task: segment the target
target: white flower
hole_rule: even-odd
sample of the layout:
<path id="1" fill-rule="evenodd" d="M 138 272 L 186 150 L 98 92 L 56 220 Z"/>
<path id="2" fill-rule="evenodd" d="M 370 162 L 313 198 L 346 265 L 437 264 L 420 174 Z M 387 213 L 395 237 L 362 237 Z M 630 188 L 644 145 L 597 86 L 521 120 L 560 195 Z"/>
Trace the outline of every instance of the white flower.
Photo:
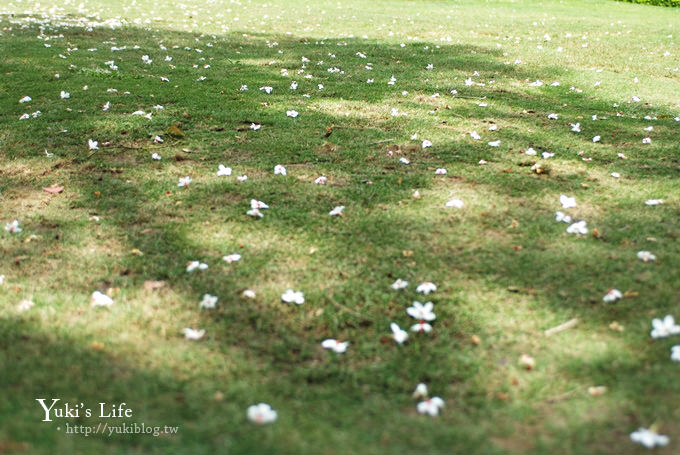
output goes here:
<path id="1" fill-rule="evenodd" d="M 585 221 L 581 220 L 570 225 L 566 230 L 567 233 L 572 234 L 577 234 L 584 235 L 588 233 L 587 225 Z"/>
<path id="2" fill-rule="evenodd" d="M 440 408 L 444 407 L 444 401 L 439 397 L 433 397 L 417 404 L 417 411 L 421 414 L 427 414 L 433 417 L 437 416 L 439 414 Z"/>
<path id="3" fill-rule="evenodd" d="M 592 142 L 595 143 L 600 142 L 601 136 L 598 135 L 598 136 L 593 137 Z"/>
<path id="4" fill-rule="evenodd" d="M 205 334 L 205 330 L 203 329 L 199 330 L 190 328 L 185 328 L 182 330 L 184 334 L 186 339 L 191 340 L 198 340 L 202 338 Z"/>
<path id="5" fill-rule="evenodd" d="M 653 330 L 650 332 L 651 338 L 663 338 L 680 333 L 680 326 L 675 323 L 673 316 L 667 315 L 663 320 L 655 317 L 652 321 Z"/>
<path id="6" fill-rule="evenodd" d="M 232 168 L 228 167 L 226 167 L 222 164 L 221 163 L 218 167 L 217 176 L 230 176 L 232 173 Z"/>
<path id="7" fill-rule="evenodd" d="M 109 306 L 114 303 L 113 299 L 106 295 L 96 290 L 91 296 L 91 306 L 94 307 L 105 306 Z"/>
<path id="8" fill-rule="evenodd" d="M 268 209 L 269 207 L 266 203 L 253 199 L 251 199 L 250 204 L 251 208 L 254 209 Z"/>
<path id="9" fill-rule="evenodd" d="M 453 199 L 446 202 L 445 206 L 451 208 L 459 208 L 457 209 L 463 208 L 464 204 L 464 202 L 462 200 L 458 199 Z"/>
<path id="10" fill-rule="evenodd" d="M 430 148 L 434 145 L 433 144 L 431 141 L 427 140 L 423 140 L 421 145 L 423 149 Z"/>
<path id="11" fill-rule="evenodd" d="M 30 119 L 30 115 L 28 113 L 24 113 L 20 118 L 20 120 L 23 120 Z"/>
<path id="12" fill-rule="evenodd" d="M 142 58 L 143 63 L 146 64 L 151 64 L 152 62 L 148 55 L 143 55 Z"/>
<path id="13" fill-rule="evenodd" d="M 603 297 L 603 301 L 608 303 L 616 301 L 622 298 L 623 294 L 617 289 L 612 289 L 607 292 L 607 294 Z"/>
<path id="14" fill-rule="evenodd" d="M 406 309 L 407 314 L 415 319 L 423 321 L 432 321 L 436 319 L 436 316 L 433 311 L 433 302 L 427 302 L 423 304 L 417 301 L 414 301 L 412 306 Z"/>
<path id="15" fill-rule="evenodd" d="M 89 150 L 98 150 L 98 141 L 95 141 L 89 138 L 88 143 Z"/>
<path id="16" fill-rule="evenodd" d="M 434 69 L 434 65 L 432 64 L 428 64 L 426 67 L 427 70 L 431 70 Z"/>
<path id="17" fill-rule="evenodd" d="M 274 89 L 270 86 L 265 86 L 260 88 L 260 91 L 265 91 L 266 94 L 271 94 L 273 90 Z"/>
<path id="18" fill-rule="evenodd" d="M 536 156 L 537 154 L 537 153 L 534 149 L 530 147 L 525 152 L 526 155 L 531 156 Z"/>
<path id="19" fill-rule="evenodd" d="M 643 428 L 639 428 L 638 430 L 630 434 L 630 437 L 633 442 L 636 442 L 648 448 L 652 448 L 657 445 L 660 446 L 665 446 L 669 443 L 669 439 L 666 435 L 661 435 L 652 430 Z"/>
<path id="20" fill-rule="evenodd" d="M 239 90 L 242 91 L 246 91 L 248 90 L 248 86 L 246 85 L 242 85 Z"/>
<path id="21" fill-rule="evenodd" d="M 498 126 L 497 124 L 493 124 L 489 126 L 488 130 L 491 131 L 496 131 L 498 130 Z"/>
<path id="22" fill-rule="evenodd" d="M 563 208 L 566 209 L 578 207 L 575 200 L 575 197 L 569 197 L 565 195 L 561 195 L 560 198 L 560 204 L 561 202 Z"/>
<path id="23" fill-rule="evenodd" d="M 191 177 L 187 176 L 186 177 L 180 178 L 179 179 L 178 187 L 188 187 L 189 185 L 192 181 Z"/>
<path id="24" fill-rule="evenodd" d="M 407 158 L 403 157 L 402 157 L 398 160 L 402 163 L 406 165 L 410 164 L 410 162 Z"/>
<path id="25" fill-rule="evenodd" d="M 22 228 L 19 225 L 19 221 L 15 219 L 15 220 L 10 223 L 5 224 L 5 231 L 9 232 L 10 233 L 18 233 L 22 232 Z"/>
<path id="26" fill-rule="evenodd" d="M 571 223 L 572 222 L 572 218 L 564 213 L 560 211 L 557 211 L 556 214 L 556 218 L 555 218 L 557 222 Z"/>
<path id="27" fill-rule="evenodd" d="M 671 360 L 676 362 L 680 362 L 680 345 L 675 345 L 671 347 Z"/>
<path id="28" fill-rule="evenodd" d="M 160 155 L 157 153 L 153 153 L 151 157 L 153 158 L 151 159 L 158 161 L 162 159 Z"/>
<path id="29" fill-rule="evenodd" d="M 223 260 L 228 263 L 232 263 L 240 261 L 242 256 L 239 254 L 234 254 L 236 253 L 224 256 L 223 255 Z"/>
<path id="30" fill-rule="evenodd" d="M 475 131 L 471 131 L 473 132 L 469 133 L 471 138 L 474 140 L 480 140 L 481 138 L 481 136 Z"/>
<path id="31" fill-rule="evenodd" d="M 616 172 L 613 172 L 609 175 L 614 178 L 619 178 L 621 177 L 620 173 Z"/>
<path id="32" fill-rule="evenodd" d="M 162 138 L 160 136 L 156 135 L 153 139 L 154 143 L 162 143 L 164 142 Z"/>
<path id="33" fill-rule="evenodd" d="M 32 101 L 32 98 L 29 96 L 25 96 L 19 100 L 19 103 L 26 103 Z"/>
<path id="34" fill-rule="evenodd" d="M 419 383 L 416 387 L 412 395 L 413 398 L 427 398 L 428 396 L 428 390 L 426 384 L 422 383 Z"/>
<path id="35" fill-rule="evenodd" d="M 288 110 L 286 113 L 287 116 L 292 118 L 296 118 L 299 114 L 296 110 Z"/>
<path id="36" fill-rule="evenodd" d="M 419 285 L 416 289 L 417 292 L 422 293 L 426 295 L 437 290 L 437 287 L 434 283 L 430 282 L 424 282 Z"/>
<path id="37" fill-rule="evenodd" d="M 102 110 L 104 111 L 108 111 L 110 108 L 110 103 L 108 100 L 107 102 L 104 106 L 103 104 Z"/>
<path id="38" fill-rule="evenodd" d="M 428 333 L 432 330 L 432 326 L 428 323 L 424 321 L 419 321 L 419 322 L 411 326 L 410 330 L 413 332 L 423 332 Z"/>
<path id="39" fill-rule="evenodd" d="M 542 152 L 542 157 L 545 159 L 549 159 L 553 157 L 554 157 L 554 153 L 546 152 Z"/>
<path id="40" fill-rule="evenodd" d="M 335 339 L 325 339 L 321 344 L 324 349 L 330 349 L 337 353 L 342 353 L 346 352 L 349 342 L 341 342 Z"/>
<path id="41" fill-rule="evenodd" d="M 445 175 L 447 174 L 447 170 L 443 168 L 437 168 L 435 171 L 435 175 Z"/>
<path id="42" fill-rule="evenodd" d="M 249 128 L 254 131 L 261 129 L 262 124 L 251 123 L 250 127 Z"/>
<path id="43" fill-rule="evenodd" d="M 642 144 L 651 144 L 652 141 L 650 137 L 646 137 L 642 139 Z"/>
<path id="44" fill-rule="evenodd" d="M 330 216 L 343 216 L 343 213 L 345 206 L 337 206 L 333 208 L 329 213 Z"/>
<path id="45" fill-rule="evenodd" d="M 258 404 L 250 406 L 247 410 L 247 416 L 249 420 L 255 423 L 260 425 L 264 424 L 273 423 L 277 418 L 277 412 L 273 410 L 269 404 L 263 403 Z"/>
<path id="46" fill-rule="evenodd" d="M 634 95 L 631 99 L 631 101 L 635 102 L 639 102 L 642 100 L 639 97 L 635 96 Z"/>
<path id="47" fill-rule="evenodd" d="M 203 295 L 203 296 L 199 306 L 202 309 L 214 309 L 218 300 L 218 296 L 213 296 L 209 294 L 208 294 Z"/>
<path id="48" fill-rule="evenodd" d="M 651 199 L 649 200 L 648 200 L 644 203 L 648 206 L 654 206 L 662 204 L 665 201 L 658 199 Z"/>
<path id="49" fill-rule="evenodd" d="M 408 333 L 400 328 L 396 323 L 391 323 L 390 326 L 391 332 L 392 330 L 394 340 L 399 344 L 403 344 L 408 338 Z"/>
<path id="50" fill-rule="evenodd" d="M 61 91 L 60 95 L 61 99 L 66 99 L 70 98 L 70 93 L 63 91 Z"/>
<path id="51" fill-rule="evenodd" d="M 192 272 L 197 269 L 201 271 L 208 269 L 208 265 L 199 261 L 192 261 L 187 265 L 186 270 L 188 272 Z"/>
<path id="52" fill-rule="evenodd" d="M 24 298 L 17 306 L 17 311 L 22 312 L 28 311 L 29 310 L 35 305 L 33 301 L 25 299 Z"/>
<path id="53" fill-rule="evenodd" d="M 5 275 L 0 275 L 0 285 L 3 285 L 5 280 Z"/>
<path id="54" fill-rule="evenodd" d="M 263 214 L 259 209 L 255 208 L 252 209 L 247 211 L 246 214 L 254 218 L 263 218 L 264 215 Z"/>
<path id="55" fill-rule="evenodd" d="M 559 117 L 558 114 L 554 113 L 552 113 L 548 115 L 548 119 L 553 120 L 558 120 Z"/>
<path id="56" fill-rule="evenodd" d="M 294 303 L 301 306 L 305 301 L 304 294 L 299 291 L 295 291 L 292 289 L 287 289 L 281 296 L 282 301 L 289 303 Z"/>
<path id="57" fill-rule="evenodd" d="M 243 291 L 242 296 L 246 298 L 253 299 L 256 297 L 256 293 L 252 290 L 251 289 L 247 289 Z"/>
<path id="58" fill-rule="evenodd" d="M 656 256 L 655 255 L 648 251 L 639 251 L 637 254 L 638 259 L 639 259 L 646 263 L 648 262 L 652 262 L 656 260 Z"/>
<path id="59" fill-rule="evenodd" d="M 277 175 L 281 175 L 286 176 L 287 174 L 286 168 L 284 166 L 280 165 L 276 165 L 274 169 L 274 174 Z"/>
<path id="60" fill-rule="evenodd" d="M 146 114 L 146 112 L 141 110 L 137 110 L 130 115 L 135 116 L 145 116 Z"/>
<path id="61" fill-rule="evenodd" d="M 392 289 L 395 290 L 400 290 L 406 288 L 408 285 L 408 281 L 403 280 L 401 279 L 397 279 L 391 286 Z"/>
<path id="62" fill-rule="evenodd" d="M 488 142 L 488 145 L 491 147 L 499 147 L 501 143 L 500 139 L 495 141 L 492 141 Z"/>
<path id="63" fill-rule="evenodd" d="M 325 176 L 321 176 L 314 180 L 315 185 L 316 184 L 321 185 L 325 185 L 327 181 L 327 177 Z"/>

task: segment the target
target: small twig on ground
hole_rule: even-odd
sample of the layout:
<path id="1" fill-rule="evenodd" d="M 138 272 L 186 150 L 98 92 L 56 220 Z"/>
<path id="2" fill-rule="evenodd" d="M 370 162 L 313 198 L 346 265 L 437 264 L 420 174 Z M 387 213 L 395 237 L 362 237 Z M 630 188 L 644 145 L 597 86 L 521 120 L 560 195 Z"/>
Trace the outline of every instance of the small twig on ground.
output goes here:
<path id="1" fill-rule="evenodd" d="M 575 326 L 579 322 L 578 318 L 573 318 L 573 319 L 552 328 L 548 329 L 544 332 L 545 336 L 550 336 L 554 334 L 571 328 Z"/>
<path id="2" fill-rule="evenodd" d="M 388 139 L 382 140 L 375 142 L 371 143 L 371 145 L 377 145 L 383 143 L 391 142 L 395 141 L 395 138 L 392 138 Z"/>
<path id="3" fill-rule="evenodd" d="M 363 319 L 364 318 L 362 314 L 343 305 L 331 299 L 330 302 L 335 306 L 342 310 L 346 311 L 358 317 Z"/>
<path id="4" fill-rule="evenodd" d="M 578 387 L 571 390 L 558 395 L 553 396 L 548 398 L 543 401 L 545 401 L 552 404 L 553 403 L 564 400 L 570 397 L 573 393 L 578 391 L 581 390 L 581 387 Z"/>

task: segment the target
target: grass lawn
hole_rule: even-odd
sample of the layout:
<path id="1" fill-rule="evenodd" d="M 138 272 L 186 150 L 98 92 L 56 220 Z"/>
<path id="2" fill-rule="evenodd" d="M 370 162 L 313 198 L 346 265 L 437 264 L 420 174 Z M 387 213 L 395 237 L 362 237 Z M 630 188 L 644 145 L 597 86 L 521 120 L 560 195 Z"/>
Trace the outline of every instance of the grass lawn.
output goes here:
<path id="1" fill-rule="evenodd" d="M 0 232 L 0 454 L 21 454 L 569 454 L 632 454 L 647 450 L 630 440 L 631 431 L 652 426 L 671 441 L 656 454 L 680 452 L 680 365 L 670 360 L 673 338 L 651 339 L 652 319 L 680 313 L 680 10 L 598 0 L 529 1 L 281 0 L 151 2 L 0 0 L 0 224 L 19 220 L 21 233 Z M 410 333 L 407 343 L 396 344 L 389 327 L 393 321 L 407 331 L 415 321 L 405 311 L 415 301 L 434 303 L 431 333 Z M 106 425 L 178 426 L 176 434 L 65 434 L 67 425 Z M 412 393 L 421 381 L 446 403 L 437 417 L 419 414 Z M 45 422 L 38 398 L 83 406 L 79 416 Z M 273 424 L 257 426 L 245 417 L 248 406 L 268 402 L 279 416 Z M 586 235 L 568 234 L 556 210 L 588 223 Z M 125 405 L 133 415 L 119 418 L 98 416 L 100 402 Z M 327 337 L 350 342 L 344 355 L 321 348 Z M 270 205 L 260 220 L 248 215 L 251 198 Z M 95 290 L 114 298 L 111 306 L 93 307 L 90 301 Z M 302 305 L 281 302 L 288 288 L 305 293 Z M 422 282 L 435 282 L 437 290 L 425 297 L 415 289 Z M 199 308 L 205 293 L 219 297 L 214 309 Z M 183 328 L 206 330 L 201 340 L 185 339 Z M 544 331 L 576 318 L 576 325 L 548 336 Z M 562 209 L 560 195 L 576 197 L 576 208 Z M 624 298 L 610 304 L 602 299 L 614 287 Z M 638 251 L 652 251 L 657 261 L 645 263 L 637 258 Z M 210 267 L 187 273 L 187 264 L 197 259 Z M 525 353 L 536 361 L 531 370 L 518 360 Z M 233 168 L 231 176 L 217 176 L 219 164 Z M 391 289 L 397 278 L 409 281 L 406 289 Z M 343 216 L 328 216 L 335 206 L 345 206 Z M 450 199 L 464 202 L 461 208 L 445 206 Z M 177 186 L 186 175 L 193 180 L 187 188 Z M 286 176 L 273 173 L 276 165 L 286 166 Z M 229 254 L 242 255 L 236 263 L 223 260 Z"/>

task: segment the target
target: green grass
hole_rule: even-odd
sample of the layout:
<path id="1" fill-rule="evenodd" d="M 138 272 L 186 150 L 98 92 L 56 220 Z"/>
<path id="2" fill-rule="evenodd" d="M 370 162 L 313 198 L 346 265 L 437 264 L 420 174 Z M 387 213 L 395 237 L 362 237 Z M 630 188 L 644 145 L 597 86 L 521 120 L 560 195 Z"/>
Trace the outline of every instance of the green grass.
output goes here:
<path id="1" fill-rule="evenodd" d="M 0 453 L 61 454 L 161 454 L 640 453 L 628 433 L 655 424 L 672 442 L 656 453 L 676 453 L 680 443 L 678 366 L 669 359 L 673 339 L 650 340 L 651 318 L 677 313 L 680 276 L 680 146 L 679 11 L 607 1 L 315 1 L 185 2 L 169 5 L 139 0 L 132 6 L 99 1 L 53 8 L 33 1 L 1 2 L 0 71 L 0 222 L 21 221 L 22 234 L 0 233 L 0 312 Z M 134 411 L 131 419 L 78 418 L 44 423 L 37 397 L 97 407 L 99 402 L 125 403 Z M 412 335 L 403 347 L 390 340 L 389 322 L 412 325 L 405 311 L 413 300 L 433 300 L 437 317 L 431 335 Z M 104 422 L 179 426 L 177 435 L 64 435 L 65 422 L 94 426 Z M 567 212 L 599 233 L 573 237 L 554 218 L 561 194 L 576 196 L 579 206 Z M 438 419 L 418 415 L 411 393 L 420 381 L 447 403 Z M 259 427 L 245 419 L 248 405 L 269 402 L 279 415 L 274 425 Z M 319 344 L 329 336 L 351 342 L 344 356 L 325 352 Z M 90 308 L 90 293 L 111 290 L 116 302 L 110 308 Z M 261 221 L 245 216 L 252 197 L 271 205 Z M 305 292 L 305 305 L 282 304 L 280 294 L 289 287 Z M 611 304 L 601 302 L 610 287 L 639 294 Z M 578 326 L 547 338 L 542 331 L 575 317 Z M 425 298 L 414 291 L 417 283 L 435 281 L 439 290 Z M 220 297 L 216 310 L 198 310 L 204 293 Z M 183 327 L 205 328 L 202 341 L 184 340 Z M 524 352 L 537 359 L 534 371 L 525 371 L 517 361 Z M 635 258 L 638 250 L 652 250 L 658 261 L 646 265 Z M 185 272 L 190 259 L 209 263 L 207 272 Z M 549 161 L 523 154 L 527 148 L 556 153 Z M 599 384 L 609 388 L 605 395 L 592 398 L 586 390 Z M 404 292 L 389 288 L 397 277 L 411 282 Z M 145 280 L 165 280 L 164 289 L 145 290 Z M 52 196 L 41 190 L 53 184 L 64 185 L 64 193 Z M 234 168 L 232 177 L 215 176 L 220 163 Z M 120 16 L 128 25 L 111 29 L 103 21 Z M 466 202 L 462 210 L 443 207 L 453 197 Z M 237 251 L 244 259 L 229 265 L 220 258 Z M 22 298 L 36 303 L 28 312 L 16 310 Z M 344 217 L 327 216 L 336 205 L 346 205 Z M 136 110 L 153 111 L 152 120 L 129 115 Z M 537 176 L 530 168 L 538 161 L 550 171 Z M 178 177 L 194 179 L 188 190 L 177 187 Z M 288 168 L 286 177 L 272 173 L 278 163 Z M 185 134 L 180 139 L 167 133 L 173 124 Z M 99 151 L 88 151 L 89 138 L 100 141 Z M 304 56 L 311 80 L 299 75 Z M 39 110 L 42 116 L 19 121 L 21 115 Z M 247 288 L 257 291 L 256 300 L 241 297 Z M 651 198 L 666 200 L 660 207 L 644 205 Z M 322 174 L 329 178 L 326 186 L 312 184 Z M 621 332 L 608 328 L 614 320 L 626 328 Z M 259 132 L 246 129 L 252 121 L 263 125 Z M 103 63 L 111 59 L 120 69 L 113 72 Z M 293 108 L 301 114 L 293 120 L 284 114 Z M 421 140 L 432 140 L 434 147 L 422 150 Z M 391 117 L 392 107 L 409 115 Z M 100 23 L 89 30 L 85 17 Z M 580 121 L 580 135 L 569 129 Z M 275 87 L 269 96 L 258 88 Z"/>

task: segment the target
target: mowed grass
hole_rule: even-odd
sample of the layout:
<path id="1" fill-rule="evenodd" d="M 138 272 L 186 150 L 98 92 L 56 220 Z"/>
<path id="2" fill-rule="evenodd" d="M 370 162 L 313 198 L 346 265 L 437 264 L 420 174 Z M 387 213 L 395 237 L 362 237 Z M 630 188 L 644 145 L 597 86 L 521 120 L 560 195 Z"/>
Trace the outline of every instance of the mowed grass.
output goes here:
<path id="1" fill-rule="evenodd" d="M 32 2 L 0 2 L 2 34 L 0 38 L 0 222 L 21 221 L 22 234 L 0 234 L 0 315 L 0 453 L 143 454 L 640 453 L 628 433 L 654 424 L 672 443 L 656 453 L 677 453 L 680 442 L 678 365 L 669 359 L 673 339 L 651 340 L 651 318 L 678 313 L 680 274 L 680 149 L 679 10 L 597 1 L 264 1 L 161 4 L 140 0 L 129 5 L 92 1 L 55 7 Z M 75 418 L 46 423 L 36 398 L 54 398 L 96 409 L 99 402 L 128 404 L 132 419 Z M 180 426 L 177 435 L 64 435 L 65 422 L 87 425 L 132 423 Z M 404 310 L 415 300 L 434 302 L 437 317 L 431 335 L 414 334 L 403 347 L 390 339 L 389 322 L 408 328 L 413 322 Z M 579 206 L 567 213 L 588 222 L 588 236 L 569 235 L 555 217 L 561 194 L 575 196 Z M 447 404 L 438 418 L 418 415 L 411 393 L 420 381 Z M 245 419 L 248 405 L 269 402 L 279 415 L 274 425 L 259 427 Z M 348 352 L 340 356 L 320 348 L 325 337 L 350 341 Z M 116 303 L 106 309 L 89 306 L 93 291 L 111 292 Z M 288 288 L 304 291 L 306 302 L 300 306 L 281 303 L 280 295 Z M 253 197 L 271 206 L 259 221 L 245 215 Z M 205 328 L 205 338 L 194 342 L 183 338 L 183 327 Z M 578 317 L 577 326 L 549 337 L 544 330 Z M 426 298 L 414 290 L 423 281 L 436 282 L 438 290 Z M 611 287 L 629 294 L 612 305 L 601 300 Z M 215 310 L 198 310 L 205 293 L 220 297 Z M 188 274 L 185 269 L 191 259 L 209 263 L 209 270 Z M 658 261 L 646 265 L 635 257 L 638 250 L 652 250 Z M 536 358 L 536 368 L 528 372 L 517 362 L 522 353 Z M 234 167 L 232 177 L 216 177 L 218 164 Z M 411 283 L 403 292 L 389 288 L 398 277 Z M 147 279 L 167 282 L 160 290 L 145 289 Z M 444 207 L 454 197 L 465 201 L 463 210 Z M 604 396 L 590 396 L 589 386 L 607 386 Z M 346 205 L 344 217 L 327 216 L 336 205 Z M 36 303 L 28 312 L 17 311 L 22 298 Z M 42 189 L 63 184 L 65 192 L 51 196 Z M 242 261 L 227 265 L 223 255 L 241 253 Z M 112 29 L 106 19 L 123 17 L 127 24 Z M 176 186 L 184 175 L 194 180 L 187 190 Z M 276 164 L 287 166 L 288 176 L 273 175 Z M 153 112 L 152 120 L 130 114 L 138 110 Z M 100 141 L 98 151 L 88 151 L 87 139 Z M 645 206 L 646 199 L 664 199 L 661 206 Z M 257 292 L 255 300 L 242 297 L 245 288 Z M 320 175 L 328 176 L 327 186 L 312 183 Z M 547 171 L 537 175 L 531 168 L 537 162 Z M 39 118 L 18 119 L 39 110 Z M 168 134 L 173 125 L 185 136 Z M 570 132 L 577 121 L 583 132 Z"/>

